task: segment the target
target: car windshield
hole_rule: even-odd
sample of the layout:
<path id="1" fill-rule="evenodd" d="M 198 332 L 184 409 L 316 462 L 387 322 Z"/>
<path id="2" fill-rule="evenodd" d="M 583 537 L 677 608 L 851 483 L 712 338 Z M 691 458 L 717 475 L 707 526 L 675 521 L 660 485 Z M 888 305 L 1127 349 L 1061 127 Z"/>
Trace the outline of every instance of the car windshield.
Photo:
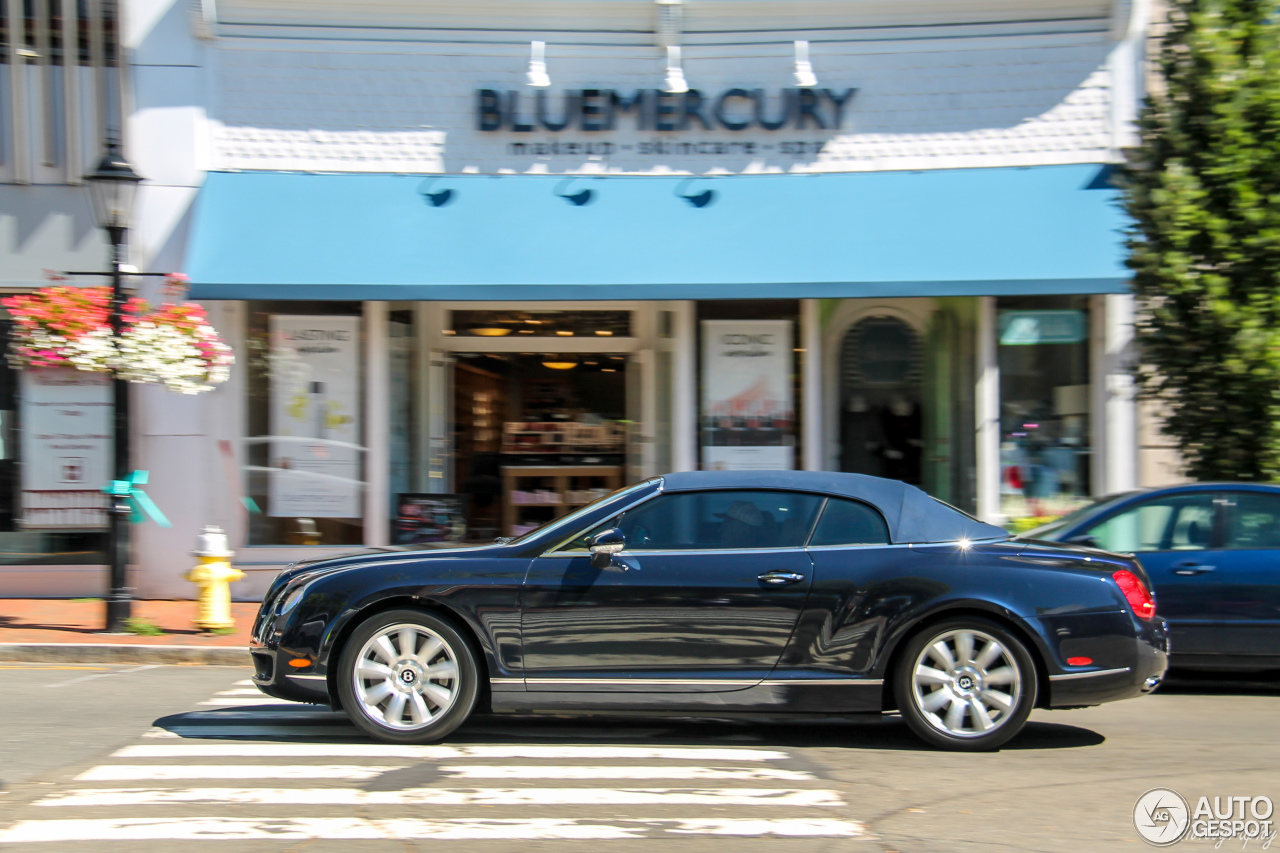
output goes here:
<path id="1" fill-rule="evenodd" d="M 601 505 L 624 495 L 636 492 L 660 479 L 656 477 L 652 477 L 630 486 L 624 487 L 591 502 L 562 518 L 555 519 L 512 540 L 509 544 L 522 544 L 549 531 L 569 527 L 577 520 Z"/>
<path id="2" fill-rule="evenodd" d="M 1055 534 L 1068 528 L 1084 517 L 1093 513 L 1104 506 L 1128 497 L 1138 492 L 1130 491 L 1104 496 L 1084 505 L 1053 521 L 1019 534 L 1018 539 L 1041 539 L 1052 540 L 1056 539 Z"/>

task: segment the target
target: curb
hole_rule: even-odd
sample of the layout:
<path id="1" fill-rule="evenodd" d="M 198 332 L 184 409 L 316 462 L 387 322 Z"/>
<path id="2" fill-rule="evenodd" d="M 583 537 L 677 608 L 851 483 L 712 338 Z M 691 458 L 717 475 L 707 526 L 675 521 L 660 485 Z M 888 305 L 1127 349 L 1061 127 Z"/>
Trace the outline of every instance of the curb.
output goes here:
<path id="1" fill-rule="evenodd" d="M 246 647 L 210 647 L 179 645 L 25 643 L 0 643 L 0 661 L 32 663 L 97 663 L 177 664 L 219 666 L 252 666 L 252 661 Z"/>

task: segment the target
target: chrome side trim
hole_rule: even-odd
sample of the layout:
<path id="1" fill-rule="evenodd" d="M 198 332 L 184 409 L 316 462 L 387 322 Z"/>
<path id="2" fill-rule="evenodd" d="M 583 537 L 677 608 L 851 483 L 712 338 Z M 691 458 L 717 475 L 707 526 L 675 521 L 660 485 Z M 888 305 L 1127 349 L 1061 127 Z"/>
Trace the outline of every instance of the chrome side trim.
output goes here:
<path id="1" fill-rule="evenodd" d="M 1084 672 L 1076 672 L 1049 676 L 1049 681 L 1060 681 L 1119 674 L 1126 673 L 1131 671 L 1131 667 L 1125 667 L 1113 669 Z"/>
<path id="2" fill-rule="evenodd" d="M 635 557 L 668 556 L 694 556 L 712 554 L 718 555 L 737 554 L 762 554 L 782 552 L 805 552 L 804 546 L 793 546 L 781 547 L 772 546 L 759 548 L 743 548 L 725 549 L 717 548 L 695 549 L 633 550 L 624 549 L 617 555 Z M 576 550 L 542 554 L 543 558 L 558 557 L 576 557 L 587 556 L 591 552 L 584 550 Z"/>
<path id="3" fill-rule="evenodd" d="M 805 550 L 816 551 L 839 550 L 848 549 L 870 549 L 874 548 L 879 549 L 910 549 L 913 544 L 921 544 L 919 543 L 851 543 L 847 544 L 825 545 L 807 545 Z M 938 544 L 947 544 L 945 543 L 935 543 Z"/>
<path id="4" fill-rule="evenodd" d="M 783 678 L 779 679 L 767 679 L 761 684 L 768 686 L 800 685 L 805 686 L 853 686 L 857 685 L 876 686 L 883 686 L 883 679 L 841 678 L 828 678 L 824 679 L 798 678 L 792 679 Z"/>
<path id="5" fill-rule="evenodd" d="M 518 685 L 524 683 L 524 679 L 520 678 L 491 677 L 489 680 L 491 684 L 504 685 Z"/>
<path id="6" fill-rule="evenodd" d="M 306 681 L 326 681 L 328 676 L 324 675 L 302 674 L 304 675 L 287 674 L 287 677 L 292 679 Z"/>
<path id="7" fill-rule="evenodd" d="M 537 685 L 607 685 L 611 686 L 628 685 L 657 686 L 699 686 L 750 687 L 762 683 L 759 679 L 746 680 L 726 679 L 699 680 L 693 679 L 602 679 L 538 678 L 526 678 L 524 682 L 528 686 Z"/>

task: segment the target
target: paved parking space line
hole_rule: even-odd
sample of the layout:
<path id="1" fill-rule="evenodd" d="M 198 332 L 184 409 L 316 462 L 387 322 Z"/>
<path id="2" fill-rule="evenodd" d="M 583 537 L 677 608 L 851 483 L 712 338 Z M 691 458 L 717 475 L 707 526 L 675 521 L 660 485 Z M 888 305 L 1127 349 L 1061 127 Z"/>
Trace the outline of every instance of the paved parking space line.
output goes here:
<path id="1" fill-rule="evenodd" d="M 218 696 L 196 703 L 202 706 L 248 706 L 271 705 L 289 707 L 292 703 L 264 695 L 259 691 L 253 691 L 251 695 L 236 697 L 222 697 Z"/>
<path id="2" fill-rule="evenodd" d="M 832 819 L 813 820 L 798 818 L 768 819 L 695 818 L 681 819 L 666 818 L 595 821 L 584 819 L 457 819 L 453 820 L 338 818 L 236 818 L 195 816 L 178 818 L 122 818 L 112 819 L 26 820 L 0 832 L 0 843 L 129 841 L 292 840 L 402 840 L 406 839 L 455 840 L 593 840 L 706 835 L 748 837 L 857 837 L 865 834 L 865 826 L 855 821 Z"/>
<path id="3" fill-rule="evenodd" d="M 231 805 L 460 806 L 602 806 L 641 805 L 776 806 L 810 808 L 840 807 L 846 805 L 836 790 L 823 789 L 712 788 L 708 789 L 648 788 L 477 788 L 473 789 L 413 788 L 390 791 L 369 791 L 353 788 L 236 788 L 203 787 L 175 789 L 82 789 L 51 795 L 35 803 L 39 806 L 64 807 L 113 807 L 186 803 Z"/>
<path id="4" fill-rule="evenodd" d="M 48 684 L 43 686 L 50 688 L 58 688 L 95 679 L 133 673 L 158 668 L 159 665 L 141 665 L 139 666 L 103 672 L 82 676 L 59 682 Z"/>

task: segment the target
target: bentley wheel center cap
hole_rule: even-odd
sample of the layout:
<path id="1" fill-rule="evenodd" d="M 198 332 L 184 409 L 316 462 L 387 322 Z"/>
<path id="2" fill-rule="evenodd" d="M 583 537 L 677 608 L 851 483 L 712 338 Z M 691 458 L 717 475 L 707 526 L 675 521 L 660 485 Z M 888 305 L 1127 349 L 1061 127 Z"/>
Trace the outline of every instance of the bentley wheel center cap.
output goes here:
<path id="1" fill-rule="evenodd" d="M 418 667 L 412 663 L 403 663 L 396 668 L 394 684 L 402 691 L 415 691 L 419 689 L 423 678 L 423 674 Z"/>

